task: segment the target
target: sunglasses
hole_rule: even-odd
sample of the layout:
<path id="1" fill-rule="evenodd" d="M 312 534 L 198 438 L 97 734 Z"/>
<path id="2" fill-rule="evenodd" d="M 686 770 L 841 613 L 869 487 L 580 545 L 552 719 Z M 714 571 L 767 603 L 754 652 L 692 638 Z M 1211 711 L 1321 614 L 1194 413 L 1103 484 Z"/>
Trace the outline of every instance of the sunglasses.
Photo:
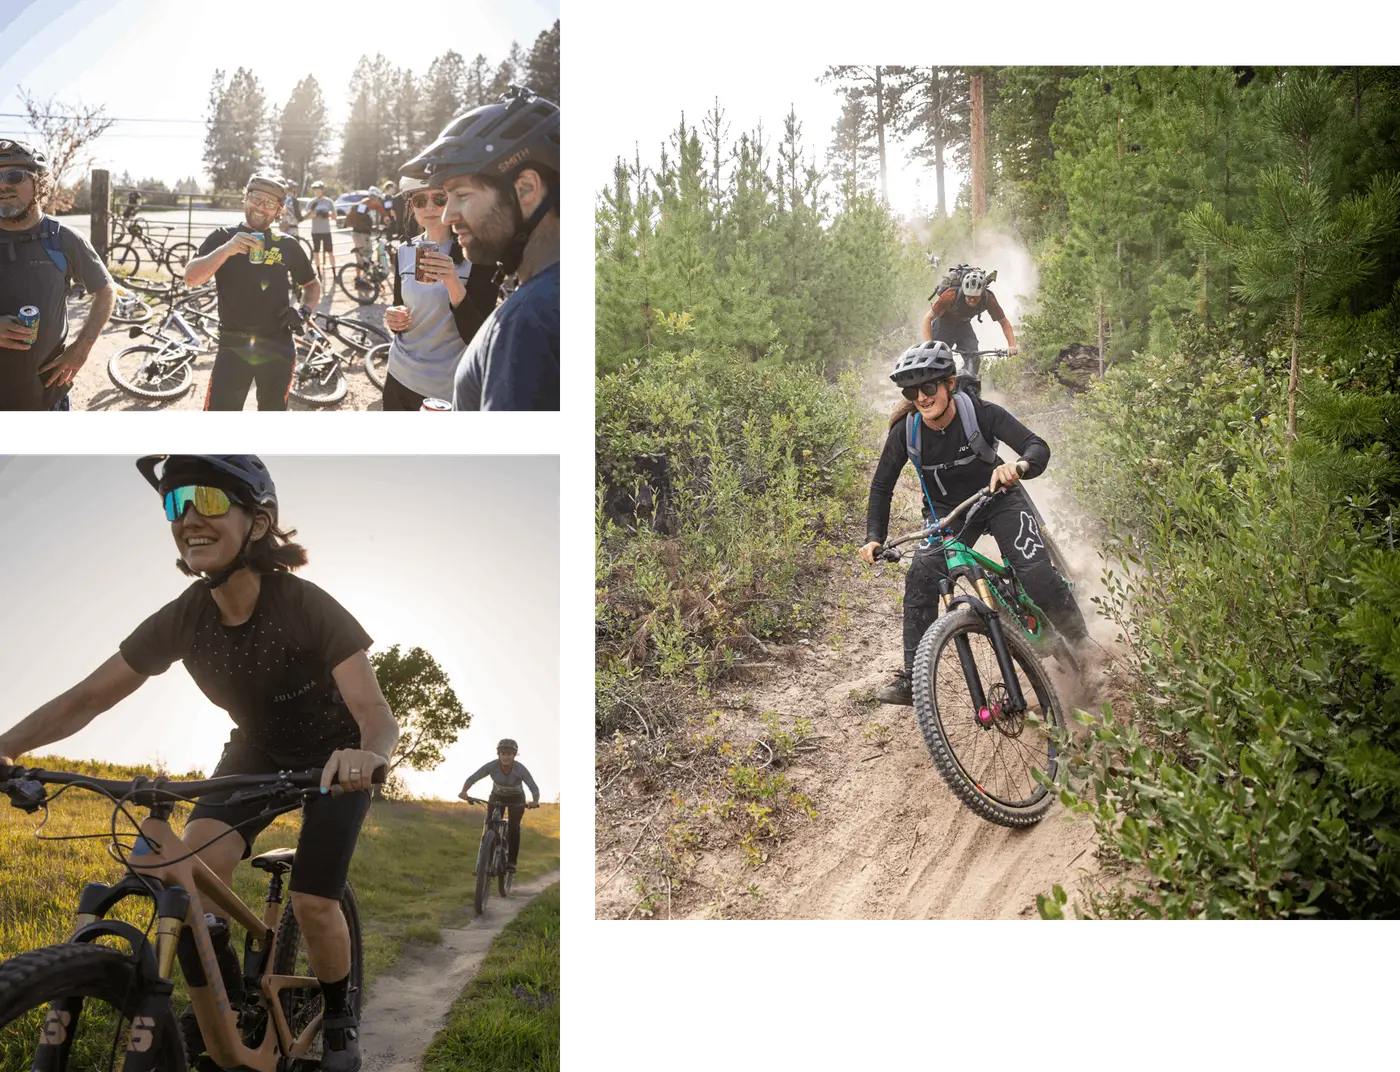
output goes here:
<path id="1" fill-rule="evenodd" d="M 173 522 L 183 517 L 191 505 L 201 517 L 220 517 L 226 515 L 234 502 L 224 490 L 205 486 L 183 486 L 167 492 L 164 497 L 165 514 L 168 521 Z"/>
<path id="2" fill-rule="evenodd" d="M 427 204 L 430 197 L 434 207 L 445 207 L 448 199 L 447 194 L 443 192 L 435 192 L 431 194 L 417 193 L 410 196 L 409 203 L 414 209 L 423 209 Z"/>
<path id="3" fill-rule="evenodd" d="M 248 204 L 256 208 L 270 209 L 276 209 L 280 207 L 281 202 L 268 197 L 257 195 L 246 195 L 245 199 Z"/>
<path id="4" fill-rule="evenodd" d="M 12 186 L 17 186 L 23 182 L 26 178 L 32 177 L 34 173 L 28 170 L 22 169 L 13 169 L 11 170 L 0 171 L 0 183 Z"/>
<path id="5" fill-rule="evenodd" d="M 934 381 L 913 386 L 905 387 L 902 390 L 903 397 L 909 401 L 916 401 L 921 394 L 927 397 L 935 397 L 944 381 Z"/>

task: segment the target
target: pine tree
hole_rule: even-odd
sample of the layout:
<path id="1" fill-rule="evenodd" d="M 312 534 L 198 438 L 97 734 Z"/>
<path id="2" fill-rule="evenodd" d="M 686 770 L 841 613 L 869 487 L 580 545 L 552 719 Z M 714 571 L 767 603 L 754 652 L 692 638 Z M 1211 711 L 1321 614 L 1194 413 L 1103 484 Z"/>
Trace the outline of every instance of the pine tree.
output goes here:
<path id="1" fill-rule="evenodd" d="M 913 154 L 934 166 L 938 218 L 947 216 L 945 166 L 956 155 L 967 152 L 970 141 L 970 107 L 968 74 L 964 69 L 947 67 L 890 67 L 893 80 L 892 96 L 895 126 L 901 136 L 911 139 Z"/>
<path id="2" fill-rule="evenodd" d="M 541 96 L 558 104 L 560 89 L 560 24 L 557 19 L 552 27 L 537 36 L 527 64 L 526 83 Z"/>
<path id="3" fill-rule="evenodd" d="M 866 100 L 867 106 L 861 111 L 867 118 L 865 128 L 868 137 L 874 145 L 878 164 L 881 198 L 888 205 L 887 152 L 887 139 L 892 132 L 892 116 L 895 97 L 895 86 L 889 77 L 890 68 L 878 66 L 843 65 L 828 67 L 820 80 L 839 82 L 848 103 L 854 98 Z"/>
<path id="4" fill-rule="evenodd" d="M 324 163 L 329 139 L 326 108 L 319 85 L 313 76 L 308 76 L 299 82 L 279 114 L 275 147 L 281 171 L 304 192 Z"/>
<path id="5" fill-rule="evenodd" d="M 472 62 L 466 72 L 462 106 L 466 111 L 491 102 L 494 98 L 488 94 L 491 80 L 491 69 L 485 56 L 479 53 Z"/>
<path id="6" fill-rule="evenodd" d="M 455 51 L 449 51 L 434 59 L 422 81 L 421 98 L 421 122 L 428 139 L 433 139 L 458 115 L 474 106 L 470 101 L 472 97 L 469 86 L 469 73 L 463 57 Z M 478 57 L 478 61 L 484 63 L 484 57 Z"/>
<path id="7" fill-rule="evenodd" d="M 1188 214 L 1186 225 L 1199 244 L 1229 260 L 1238 275 L 1237 291 L 1246 301 L 1276 308 L 1287 321 L 1290 344 L 1290 370 L 1288 388 L 1288 434 L 1290 442 L 1296 438 L 1296 404 L 1300 370 L 1299 355 L 1308 316 L 1336 306 L 1342 295 L 1377 269 L 1376 246 L 1395 231 L 1400 213 L 1400 173 L 1373 176 L 1365 193 L 1336 198 L 1330 177 L 1336 162 L 1334 133 L 1345 112 L 1334 86 L 1324 71 L 1294 72 L 1271 90 L 1263 111 L 1264 129 L 1277 162 L 1260 173 L 1254 215 L 1248 227 L 1228 223 L 1219 209 L 1207 202 Z"/>
<path id="8" fill-rule="evenodd" d="M 350 83 L 350 109 L 342 140 L 339 165 L 339 177 L 353 188 L 364 188 L 378 182 L 378 137 L 376 106 L 373 94 L 372 66 L 367 57 L 361 57 Z"/>
<path id="9" fill-rule="evenodd" d="M 265 96 L 259 82 L 250 70 L 240 67 L 225 86 L 223 71 L 217 69 L 212 79 L 206 127 L 204 160 L 215 189 L 241 190 L 253 173 L 267 162 L 268 120 Z"/>
<path id="10" fill-rule="evenodd" d="M 512 42 L 508 55 L 497 68 L 492 78 L 487 91 L 488 100 L 497 100 L 507 91 L 510 85 L 520 82 L 526 71 L 526 58 L 517 42 Z"/>

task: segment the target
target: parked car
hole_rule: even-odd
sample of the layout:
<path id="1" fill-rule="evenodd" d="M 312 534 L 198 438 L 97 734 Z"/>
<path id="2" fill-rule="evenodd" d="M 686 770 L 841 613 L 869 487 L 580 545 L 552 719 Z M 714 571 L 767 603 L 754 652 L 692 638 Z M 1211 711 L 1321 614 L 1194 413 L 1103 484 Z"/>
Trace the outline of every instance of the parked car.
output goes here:
<path id="1" fill-rule="evenodd" d="M 336 216 L 338 225 L 343 224 L 350 208 L 368 196 L 368 190 L 357 190 L 344 192 L 336 198 L 335 203 Z"/>

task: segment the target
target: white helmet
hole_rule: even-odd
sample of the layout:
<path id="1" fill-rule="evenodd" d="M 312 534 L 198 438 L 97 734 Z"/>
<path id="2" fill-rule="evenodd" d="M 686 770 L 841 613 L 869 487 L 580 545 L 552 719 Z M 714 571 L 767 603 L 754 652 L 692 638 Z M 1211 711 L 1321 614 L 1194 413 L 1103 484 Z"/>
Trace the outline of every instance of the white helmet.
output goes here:
<path id="1" fill-rule="evenodd" d="M 974 269 L 964 275 L 961 284 L 961 291 L 964 296 L 973 297 L 980 297 L 986 289 L 986 274 L 980 270 Z"/>
<path id="2" fill-rule="evenodd" d="M 384 195 L 384 191 L 377 186 L 371 186 L 367 191 L 368 196 L 383 199 Z"/>

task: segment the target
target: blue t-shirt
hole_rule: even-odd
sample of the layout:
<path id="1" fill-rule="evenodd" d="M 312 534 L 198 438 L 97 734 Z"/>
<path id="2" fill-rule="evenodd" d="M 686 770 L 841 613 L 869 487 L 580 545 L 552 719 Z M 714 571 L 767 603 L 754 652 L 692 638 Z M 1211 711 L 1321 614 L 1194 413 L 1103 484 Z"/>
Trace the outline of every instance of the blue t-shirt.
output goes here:
<path id="1" fill-rule="evenodd" d="M 559 315 L 559 265 L 557 261 L 522 284 L 508 300 L 492 312 L 476 334 L 458 366 L 455 381 L 455 410 L 559 410 L 560 402 Z"/>

